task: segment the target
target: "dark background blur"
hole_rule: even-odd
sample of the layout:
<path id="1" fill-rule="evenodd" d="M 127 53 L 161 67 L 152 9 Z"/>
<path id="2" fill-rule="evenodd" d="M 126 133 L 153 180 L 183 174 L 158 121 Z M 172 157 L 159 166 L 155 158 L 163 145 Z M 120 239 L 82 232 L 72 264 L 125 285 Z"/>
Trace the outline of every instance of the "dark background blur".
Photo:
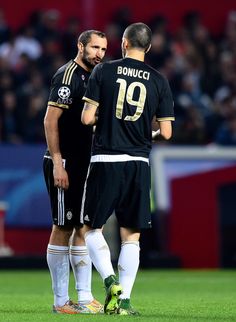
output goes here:
<path id="1" fill-rule="evenodd" d="M 47 104 L 51 77 L 58 68 L 76 55 L 77 49 L 76 45 L 78 36 L 84 29 L 99 29 L 106 32 L 108 39 L 107 60 L 121 58 L 120 44 L 123 31 L 130 23 L 140 21 L 147 23 L 153 31 L 152 48 L 145 61 L 168 77 L 174 98 L 176 118 L 173 139 L 168 143 L 160 141 L 154 148 L 155 151 L 162 148 L 172 149 L 187 148 L 183 152 L 182 161 L 173 157 L 164 174 L 170 191 L 169 206 L 162 208 L 158 200 L 157 183 L 160 173 L 156 173 L 154 177 L 153 213 L 154 226 L 151 232 L 144 233 L 141 258 L 143 266 L 174 265 L 188 267 L 236 267 L 236 210 L 235 201 L 236 189 L 235 184 L 236 160 L 235 156 L 236 138 L 236 2 L 232 0 L 214 2 L 180 0 L 176 1 L 150 0 L 145 3 L 139 0 L 101 1 L 92 0 L 50 1 L 19 2 L 0 1 L 0 201 L 2 217 L 5 217 L 5 232 L 0 230 L 3 256 L 8 245 L 15 255 L 44 255 L 50 230 L 49 206 L 41 170 L 42 158 L 45 147 L 43 120 Z M 209 163 L 207 153 L 213 149 L 222 151 Z M 189 161 L 188 153 L 197 148 L 199 152 L 196 162 L 196 155 Z M 158 151 L 154 156 L 154 164 L 159 157 Z M 168 156 L 162 162 L 168 162 Z"/>

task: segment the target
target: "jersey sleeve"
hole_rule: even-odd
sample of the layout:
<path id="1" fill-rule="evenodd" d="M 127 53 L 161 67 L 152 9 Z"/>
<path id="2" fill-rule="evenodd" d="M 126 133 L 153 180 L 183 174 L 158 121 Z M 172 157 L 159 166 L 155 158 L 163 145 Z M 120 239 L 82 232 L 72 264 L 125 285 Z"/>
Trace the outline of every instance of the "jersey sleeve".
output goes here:
<path id="1" fill-rule="evenodd" d="M 62 72 L 61 74 L 55 75 L 52 79 L 49 96 L 48 102 L 48 106 L 51 106 L 56 107 L 62 109 L 69 109 L 73 101 L 73 95 L 72 88 L 71 84 L 68 84 L 64 82 L 64 75 Z"/>
<path id="2" fill-rule="evenodd" d="M 158 121 L 169 121 L 167 120 L 173 121 L 175 120 L 174 111 L 174 104 L 171 90 L 168 82 L 166 78 L 163 77 L 162 87 L 160 93 L 159 105 L 156 112 L 156 117 Z"/>
<path id="3" fill-rule="evenodd" d="M 103 64 L 101 63 L 94 68 L 89 78 L 87 88 L 85 93 L 82 99 L 87 102 L 96 106 L 99 106 L 100 98 L 100 87 L 102 74 L 102 70 Z"/>

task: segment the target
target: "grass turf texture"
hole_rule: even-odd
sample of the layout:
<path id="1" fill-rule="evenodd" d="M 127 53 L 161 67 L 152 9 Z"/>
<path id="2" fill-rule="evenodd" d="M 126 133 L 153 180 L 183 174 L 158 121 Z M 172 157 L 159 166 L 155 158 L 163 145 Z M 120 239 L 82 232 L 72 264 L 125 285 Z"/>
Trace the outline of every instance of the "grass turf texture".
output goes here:
<path id="1" fill-rule="evenodd" d="M 184 321 L 188 322 L 195 321 L 207 321 L 205 322 L 217 321 L 221 322 L 228 321 L 236 321 L 236 270 L 209 271 L 161 270 L 147 270 L 139 271 L 133 291 L 132 300 L 132 304 L 142 315 L 137 317 L 132 316 L 104 315 L 59 315 L 51 313 L 53 298 L 49 273 L 47 270 L 37 271 L 8 271 L 0 270 L 0 322 L 22 322 L 31 321 L 36 322 L 41 321 L 45 322 L 64 321 L 116 321 L 124 320 L 155 321 L 167 321 L 176 322 Z M 102 283 L 100 278 L 95 271 L 93 274 L 93 292 L 98 300 L 103 301 L 105 295 Z M 70 295 L 75 301 L 76 297 L 74 286 L 73 276 L 71 276 L 70 285 Z"/>

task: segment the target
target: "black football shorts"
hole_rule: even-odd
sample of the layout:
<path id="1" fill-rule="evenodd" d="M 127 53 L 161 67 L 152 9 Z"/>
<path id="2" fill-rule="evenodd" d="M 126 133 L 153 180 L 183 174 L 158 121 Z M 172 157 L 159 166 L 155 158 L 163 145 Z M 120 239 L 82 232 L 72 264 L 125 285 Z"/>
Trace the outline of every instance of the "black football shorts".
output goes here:
<path id="1" fill-rule="evenodd" d="M 150 168 L 148 162 L 138 161 L 126 161 L 124 162 L 92 162 L 90 165 L 86 182 L 82 204 L 81 217 L 81 221 L 93 228 L 101 228 L 114 211 L 116 215 L 120 227 L 133 228 L 141 229 L 142 228 L 151 228 L 150 197 Z"/>
<path id="2" fill-rule="evenodd" d="M 70 225 L 77 226 L 81 226 L 80 218 L 81 204 L 84 187 L 85 180 L 87 175 L 88 164 L 77 159 L 63 159 L 64 166 L 68 174 L 69 180 L 69 188 L 66 190 L 54 186 L 53 169 L 53 164 L 52 160 L 50 156 L 45 155 L 44 157 L 43 164 L 44 176 L 48 192 L 50 199 L 51 208 L 52 212 L 52 220 L 55 225 L 62 226 Z"/>

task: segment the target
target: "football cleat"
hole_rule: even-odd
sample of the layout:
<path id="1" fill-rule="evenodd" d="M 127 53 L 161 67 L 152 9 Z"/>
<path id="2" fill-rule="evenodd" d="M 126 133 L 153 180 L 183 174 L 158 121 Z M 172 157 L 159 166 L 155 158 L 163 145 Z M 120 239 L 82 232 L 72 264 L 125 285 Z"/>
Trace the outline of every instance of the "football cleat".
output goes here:
<path id="1" fill-rule="evenodd" d="M 118 303 L 119 305 L 118 304 L 117 314 L 122 315 L 140 315 L 140 313 L 133 308 L 130 303 L 130 299 L 120 299 Z"/>
<path id="2" fill-rule="evenodd" d="M 118 306 L 118 299 L 122 292 L 122 287 L 119 283 L 117 279 L 114 275 L 110 275 L 112 276 L 107 277 L 104 282 L 105 283 L 106 295 L 105 303 L 104 308 L 104 312 L 107 314 L 112 314 L 116 313 Z"/>
<path id="3" fill-rule="evenodd" d="M 79 305 L 75 303 L 71 300 L 69 300 L 62 306 L 57 306 L 53 305 L 53 313 L 66 314 L 77 314 L 81 313 L 81 309 Z"/>
<path id="4" fill-rule="evenodd" d="M 98 301 L 95 298 L 94 300 L 87 304 L 78 303 L 81 310 L 81 313 L 99 314 L 105 313 L 104 312 L 104 308 L 102 304 Z"/>

